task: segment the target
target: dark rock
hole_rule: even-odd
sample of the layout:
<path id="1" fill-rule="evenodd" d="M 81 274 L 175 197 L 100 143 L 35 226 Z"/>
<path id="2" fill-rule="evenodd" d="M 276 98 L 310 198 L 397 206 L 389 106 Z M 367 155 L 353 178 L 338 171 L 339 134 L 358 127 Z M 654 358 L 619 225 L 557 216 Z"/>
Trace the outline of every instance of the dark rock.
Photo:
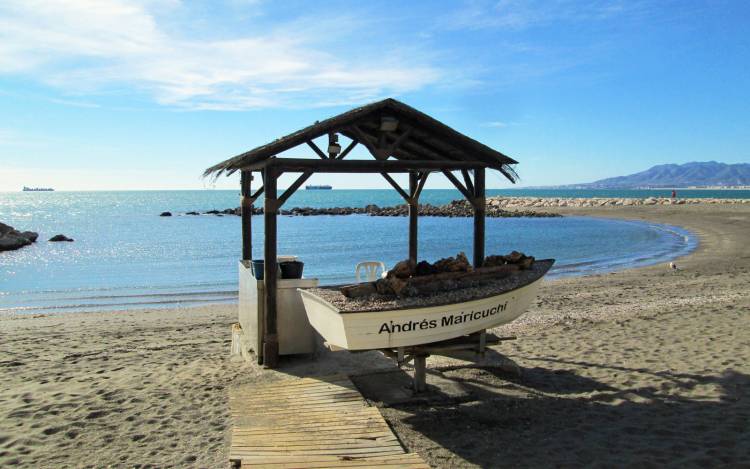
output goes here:
<path id="1" fill-rule="evenodd" d="M 50 242 L 72 242 L 75 240 L 62 234 L 58 234 L 49 239 Z"/>
<path id="2" fill-rule="evenodd" d="M 159 215 L 162 217 L 168 217 L 172 216 L 172 213 L 167 211 L 165 212 L 163 212 Z"/>
<path id="3" fill-rule="evenodd" d="M 38 237 L 38 233 L 29 231 L 21 232 L 10 226 L 2 223 L 0 223 L 0 251 L 16 250 L 34 243 Z"/>
<path id="4" fill-rule="evenodd" d="M 29 231 L 25 231 L 20 233 L 21 236 L 27 239 L 31 242 L 36 242 L 37 239 L 39 235 L 35 232 Z"/>
<path id="5" fill-rule="evenodd" d="M 187 212 L 186 215 L 199 215 L 199 213 L 194 211 L 189 211 L 191 212 Z"/>

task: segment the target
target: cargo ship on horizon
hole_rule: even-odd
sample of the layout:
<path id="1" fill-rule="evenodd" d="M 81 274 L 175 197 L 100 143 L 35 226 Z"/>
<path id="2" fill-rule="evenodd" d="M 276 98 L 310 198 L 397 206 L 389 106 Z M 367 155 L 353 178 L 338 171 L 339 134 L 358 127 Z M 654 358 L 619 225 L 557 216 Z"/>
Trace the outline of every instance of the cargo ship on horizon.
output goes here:
<path id="1" fill-rule="evenodd" d="M 305 188 L 307 190 L 332 190 L 332 186 L 330 185 L 306 185 Z"/>

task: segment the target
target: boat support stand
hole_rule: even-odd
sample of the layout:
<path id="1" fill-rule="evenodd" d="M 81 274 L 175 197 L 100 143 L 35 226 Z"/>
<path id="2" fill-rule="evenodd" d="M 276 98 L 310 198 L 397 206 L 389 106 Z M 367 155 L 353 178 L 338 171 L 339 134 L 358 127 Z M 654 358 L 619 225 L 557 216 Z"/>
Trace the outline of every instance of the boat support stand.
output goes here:
<path id="1" fill-rule="evenodd" d="M 449 340 L 406 347 L 401 347 L 379 350 L 386 356 L 394 360 L 399 368 L 405 364 L 413 361 L 414 365 L 413 388 L 414 393 L 421 393 L 427 391 L 426 374 L 426 358 L 432 355 L 437 355 L 477 362 L 483 360 L 488 345 L 495 345 L 508 340 L 515 340 L 516 336 L 500 337 L 482 330 L 473 334 Z"/>

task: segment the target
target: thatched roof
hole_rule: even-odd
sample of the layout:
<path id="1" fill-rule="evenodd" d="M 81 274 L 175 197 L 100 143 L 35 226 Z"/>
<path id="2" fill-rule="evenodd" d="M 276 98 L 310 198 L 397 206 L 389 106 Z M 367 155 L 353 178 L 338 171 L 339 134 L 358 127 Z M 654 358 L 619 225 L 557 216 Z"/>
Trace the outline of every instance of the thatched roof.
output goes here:
<path id="1" fill-rule="evenodd" d="M 386 99 L 381 101 L 359 107 L 322 121 L 210 167 L 204 172 L 204 176 L 228 175 L 238 170 L 258 167 L 262 163 L 278 154 L 330 133 L 339 133 L 377 153 L 379 149 L 392 148 L 386 155 L 400 161 L 431 162 L 430 167 L 441 161 L 450 169 L 451 164 L 460 163 L 498 170 L 514 183 L 517 177 L 511 166 L 517 161 L 453 129 L 431 117 L 395 99 Z M 398 121 L 397 128 L 392 131 L 380 131 L 384 119 Z M 332 161 L 326 161 L 328 166 L 336 164 Z"/>

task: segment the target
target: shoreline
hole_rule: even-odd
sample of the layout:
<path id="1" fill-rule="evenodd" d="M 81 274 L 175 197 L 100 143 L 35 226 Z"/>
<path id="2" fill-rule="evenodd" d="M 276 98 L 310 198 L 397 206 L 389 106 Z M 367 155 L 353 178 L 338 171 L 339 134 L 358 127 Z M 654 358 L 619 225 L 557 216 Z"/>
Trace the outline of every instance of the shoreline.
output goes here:
<path id="1" fill-rule="evenodd" d="M 750 300 L 750 255 L 745 251 L 750 224 L 750 207 L 746 205 L 560 208 L 561 213 L 640 220 L 682 226 L 699 236 L 698 248 L 676 261 L 680 270 L 670 271 L 665 264 L 545 282 L 536 301 L 520 320 L 492 332 L 517 335 L 520 339 L 498 346 L 482 367 L 439 357 L 428 358 L 429 376 L 450 379 L 469 393 L 463 400 L 385 408 L 381 410 L 404 446 L 438 468 L 492 466 L 504 461 L 523 461 L 524 466 L 650 464 L 684 466 L 744 464 L 750 456 Z M 396 368 L 378 352 L 323 354 L 315 360 L 285 358 L 280 370 L 265 370 L 251 363 L 229 359 L 230 327 L 236 320 L 235 304 L 194 308 L 70 314 L 0 321 L 1 348 L 0 427 L 0 466 L 30 466 L 131 465 L 225 467 L 229 419 L 227 389 L 300 376 L 323 376 L 339 372 L 355 375 Z M 520 378 L 503 372 L 498 352 L 514 360 L 524 371 Z"/>
<path id="2" fill-rule="evenodd" d="M 0 307 L 0 319 L 32 315 L 67 315 L 81 313 L 88 314 L 98 312 L 117 313 L 121 311 L 139 311 L 151 309 L 182 309 L 215 305 L 237 304 L 237 291 L 233 294 L 226 290 L 167 294 L 161 294 L 159 289 L 135 294 L 123 295 L 113 291 L 112 296 L 103 295 L 94 297 L 81 293 L 83 297 L 79 299 L 74 296 L 75 291 L 62 291 L 57 298 L 61 304 L 52 307 L 33 305 L 34 302 L 52 303 L 57 299 L 49 295 L 35 299 L 31 305 L 12 306 L 5 308 Z M 692 252 L 699 243 L 698 237 L 693 232 L 677 226 L 645 220 L 625 220 L 616 216 L 605 216 L 600 218 L 613 221 L 634 221 L 644 224 L 652 230 L 668 233 L 676 239 L 680 238 L 685 241 L 679 245 L 661 244 L 655 245 L 647 252 L 640 252 L 630 258 L 620 256 L 607 259 L 600 259 L 591 264 L 587 262 L 563 264 L 559 261 L 547 277 L 551 279 L 590 276 L 655 265 L 673 260 Z M 74 303 L 74 301 L 107 301 L 114 298 L 131 300 L 116 304 L 111 303 L 86 305 Z M 566 217 L 582 217 L 581 213 L 567 213 Z M 223 296 L 223 300 L 217 301 L 210 297 Z M 149 301 L 156 296 L 160 297 L 160 301 Z M 184 288 L 181 286 L 173 286 L 170 288 Z"/>

